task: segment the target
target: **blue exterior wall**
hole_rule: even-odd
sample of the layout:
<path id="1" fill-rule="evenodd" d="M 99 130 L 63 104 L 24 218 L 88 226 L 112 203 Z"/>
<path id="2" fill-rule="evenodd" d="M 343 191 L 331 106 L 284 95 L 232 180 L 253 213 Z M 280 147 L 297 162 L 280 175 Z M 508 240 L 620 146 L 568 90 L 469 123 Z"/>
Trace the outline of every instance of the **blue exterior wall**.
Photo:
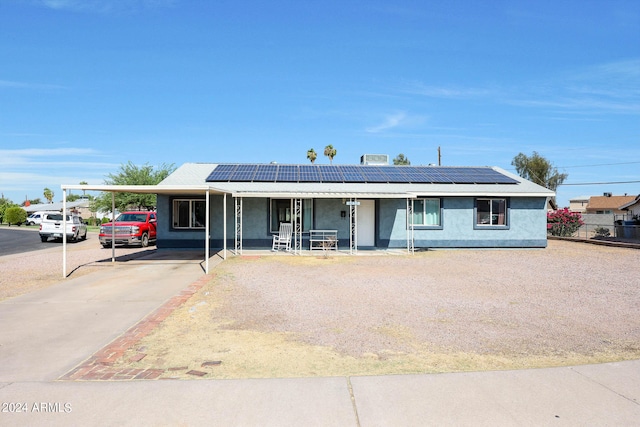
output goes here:
<path id="1" fill-rule="evenodd" d="M 414 227 L 414 244 L 416 248 L 479 247 L 547 247 L 546 214 L 546 198 L 509 198 L 508 224 L 506 228 L 499 229 L 474 227 L 475 222 L 474 207 L 475 199 L 471 197 L 441 198 L 441 227 L 434 228 L 422 227 Z M 406 200 L 379 200 L 379 236 L 378 247 L 406 247 Z"/>
<path id="2" fill-rule="evenodd" d="M 494 247 L 546 247 L 546 198 L 509 198 L 508 225 L 505 229 L 488 229 L 475 227 L 474 197 L 446 197 L 441 199 L 441 226 L 434 229 L 415 227 L 414 232 L 415 248 Z M 381 248 L 405 248 L 407 235 L 406 214 L 406 199 L 376 199 L 376 247 Z M 243 198 L 243 248 L 270 248 L 272 239 L 269 222 L 269 198 Z M 199 249 L 204 247 L 204 230 L 176 230 L 171 227 L 171 206 L 173 197 L 158 195 L 158 239 L 157 244 L 159 248 L 180 248 Z M 313 203 L 313 229 L 337 229 L 340 248 L 349 248 L 349 208 L 343 204 L 341 199 L 316 199 Z M 223 244 L 223 196 L 210 196 L 211 248 L 221 248 Z M 227 247 L 233 248 L 235 225 L 234 200 L 230 195 L 227 199 Z M 306 233 L 303 237 L 303 248 L 309 248 Z M 202 199 L 202 195 L 190 197 L 184 196 L 175 197 L 182 199 L 187 198 Z M 345 216 L 340 215 L 344 210 Z"/>

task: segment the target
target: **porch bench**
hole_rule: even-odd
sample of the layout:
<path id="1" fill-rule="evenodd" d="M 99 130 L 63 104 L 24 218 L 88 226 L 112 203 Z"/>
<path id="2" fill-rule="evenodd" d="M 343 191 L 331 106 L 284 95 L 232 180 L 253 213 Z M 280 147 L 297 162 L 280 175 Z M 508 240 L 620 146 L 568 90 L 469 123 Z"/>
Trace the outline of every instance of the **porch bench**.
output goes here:
<path id="1" fill-rule="evenodd" d="M 309 230 L 309 236 L 310 250 L 320 249 L 323 250 L 332 249 L 337 251 L 338 247 L 337 230 Z"/>

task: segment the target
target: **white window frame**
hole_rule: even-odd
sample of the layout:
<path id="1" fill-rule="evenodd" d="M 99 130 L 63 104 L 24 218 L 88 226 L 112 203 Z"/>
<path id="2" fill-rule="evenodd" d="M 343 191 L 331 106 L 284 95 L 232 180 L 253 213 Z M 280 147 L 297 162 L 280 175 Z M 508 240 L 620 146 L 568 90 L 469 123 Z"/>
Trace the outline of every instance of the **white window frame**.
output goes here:
<path id="1" fill-rule="evenodd" d="M 442 198 L 424 197 L 419 197 L 412 200 L 413 206 L 412 212 L 413 212 L 412 224 L 415 228 L 422 229 L 442 229 Z M 437 209 L 438 213 L 437 223 L 433 224 L 426 224 L 425 221 L 427 217 L 427 213 L 426 209 L 427 205 L 426 201 L 437 201 L 438 205 Z M 415 202 L 422 202 L 422 223 L 415 222 L 415 216 L 419 203 Z"/>
<path id="2" fill-rule="evenodd" d="M 202 203 L 205 210 L 206 208 L 206 203 L 205 199 L 176 198 L 172 200 L 171 210 L 172 222 L 172 228 L 179 230 L 201 230 L 205 229 L 206 216 L 206 212 L 204 212 L 200 222 L 195 216 L 195 203 Z M 178 206 L 178 202 L 188 202 L 188 226 L 180 226 L 180 220 L 179 216 L 180 212 Z M 179 218 L 175 218 L 177 214 Z M 197 225 L 199 221 L 200 225 Z"/>
<path id="3" fill-rule="evenodd" d="M 280 222 L 292 223 L 293 202 L 292 199 L 280 198 L 269 198 L 269 225 L 270 233 L 279 233 L 279 226 Z M 302 233 L 308 233 L 310 229 L 313 229 L 313 199 L 302 199 L 302 209 L 303 213 L 302 228 Z M 275 201 L 286 201 L 289 205 L 289 211 L 285 215 L 284 221 L 278 221 L 277 229 L 273 231 L 274 221 L 273 222 L 274 214 L 273 209 Z M 308 215 L 308 223 L 305 225 L 304 219 L 307 209 L 309 210 Z"/>

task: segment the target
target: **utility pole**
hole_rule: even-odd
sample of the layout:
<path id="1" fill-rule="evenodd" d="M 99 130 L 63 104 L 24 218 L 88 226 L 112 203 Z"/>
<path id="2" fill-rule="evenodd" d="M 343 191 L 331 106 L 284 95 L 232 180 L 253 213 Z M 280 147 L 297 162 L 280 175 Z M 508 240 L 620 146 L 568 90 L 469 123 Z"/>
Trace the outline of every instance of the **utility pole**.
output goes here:
<path id="1" fill-rule="evenodd" d="M 441 149 L 439 145 L 438 148 L 438 166 L 441 166 Z"/>

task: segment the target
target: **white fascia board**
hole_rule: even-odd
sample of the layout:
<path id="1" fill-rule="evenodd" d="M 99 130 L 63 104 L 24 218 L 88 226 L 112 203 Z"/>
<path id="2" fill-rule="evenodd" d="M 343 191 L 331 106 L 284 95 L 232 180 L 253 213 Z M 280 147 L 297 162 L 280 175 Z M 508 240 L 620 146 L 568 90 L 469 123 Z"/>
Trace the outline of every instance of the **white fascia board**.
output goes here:
<path id="1" fill-rule="evenodd" d="M 224 195 L 225 191 L 214 188 L 207 185 L 61 185 L 62 190 L 69 190 L 115 192 L 141 193 L 160 194 L 175 194 L 198 193 L 203 193 L 208 190 L 213 193 L 220 193 Z"/>

